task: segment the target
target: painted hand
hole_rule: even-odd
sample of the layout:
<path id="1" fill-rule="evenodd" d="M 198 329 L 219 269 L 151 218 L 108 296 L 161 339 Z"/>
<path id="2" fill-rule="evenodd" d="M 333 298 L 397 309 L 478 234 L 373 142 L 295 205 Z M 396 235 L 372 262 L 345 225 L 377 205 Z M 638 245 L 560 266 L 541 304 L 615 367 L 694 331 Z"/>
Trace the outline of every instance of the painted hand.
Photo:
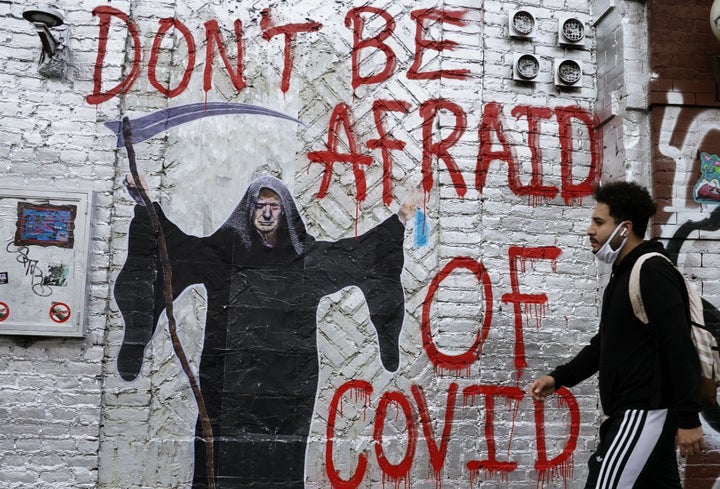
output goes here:
<path id="1" fill-rule="evenodd" d="M 137 185 L 135 183 L 133 178 L 131 174 L 126 174 L 123 180 L 123 184 L 124 184 L 131 198 L 139 205 L 144 206 L 145 204 L 143 200 Z M 144 175 L 139 175 L 140 186 L 144 189 L 147 189 L 147 183 Z"/>
<path id="2" fill-rule="evenodd" d="M 397 213 L 400 220 L 404 225 L 409 219 L 414 218 L 416 209 L 423 203 L 425 195 L 420 185 L 418 186 L 410 192 L 402 203 Z"/>

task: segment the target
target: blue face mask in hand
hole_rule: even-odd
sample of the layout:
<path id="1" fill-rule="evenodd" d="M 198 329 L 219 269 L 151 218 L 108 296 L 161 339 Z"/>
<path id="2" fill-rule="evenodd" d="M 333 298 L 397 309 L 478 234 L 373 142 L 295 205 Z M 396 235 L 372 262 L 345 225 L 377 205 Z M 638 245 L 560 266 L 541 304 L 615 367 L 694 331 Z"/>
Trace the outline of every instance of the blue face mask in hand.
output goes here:
<path id="1" fill-rule="evenodd" d="M 600 261 L 607 264 L 613 264 L 628 239 L 627 234 L 627 228 L 622 227 L 624 223 L 620 223 L 615 229 L 608 239 L 605 242 L 595 253 L 595 257 Z M 611 244 L 618 233 L 623 239 L 616 249 L 612 248 Z"/>

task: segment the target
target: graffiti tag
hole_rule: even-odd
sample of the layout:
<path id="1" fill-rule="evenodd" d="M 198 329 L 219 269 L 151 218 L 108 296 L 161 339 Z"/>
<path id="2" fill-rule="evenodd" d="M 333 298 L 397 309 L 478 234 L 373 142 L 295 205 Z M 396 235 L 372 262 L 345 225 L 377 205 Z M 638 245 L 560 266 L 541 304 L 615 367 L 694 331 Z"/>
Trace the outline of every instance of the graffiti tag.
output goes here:
<path id="1" fill-rule="evenodd" d="M 45 284 L 46 280 L 45 276 L 38 266 L 39 261 L 29 257 L 29 248 L 26 246 L 17 246 L 14 250 L 10 248 L 14 246 L 12 242 L 9 242 L 6 246 L 6 250 L 8 253 L 15 254 L 17 262 L 24 266 L 25 276 L 31 276 L 31 290 L 37 295 L 41 297 L 47 297 L 52 295 L 52 288 Z"/>

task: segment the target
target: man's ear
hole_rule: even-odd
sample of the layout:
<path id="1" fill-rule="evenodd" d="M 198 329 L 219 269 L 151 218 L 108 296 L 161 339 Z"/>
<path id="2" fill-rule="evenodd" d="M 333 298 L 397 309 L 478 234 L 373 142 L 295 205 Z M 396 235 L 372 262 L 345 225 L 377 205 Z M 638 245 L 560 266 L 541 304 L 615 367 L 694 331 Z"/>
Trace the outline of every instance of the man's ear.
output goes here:
<path id="1" fill-rule="evenodd" d="M 623 229 L 620 230 L 619 234 L 621 237 L 625 237 L 629 235 L 632 231 L 632 221 L 625 221 Z"/>

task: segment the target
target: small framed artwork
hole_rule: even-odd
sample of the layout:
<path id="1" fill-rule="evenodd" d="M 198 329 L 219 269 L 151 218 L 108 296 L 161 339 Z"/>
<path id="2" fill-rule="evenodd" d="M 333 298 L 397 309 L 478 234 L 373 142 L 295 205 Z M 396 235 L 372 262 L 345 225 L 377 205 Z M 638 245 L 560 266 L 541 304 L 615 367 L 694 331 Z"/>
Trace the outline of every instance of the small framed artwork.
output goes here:
<path id="1" fill-rule="evenodd" d="M 0 187 L 0 288 L 0 335 L 64 336 L 79 337 L 84 335 L 86 319 L 87 273 L 91 233 L 93 196 L 92 191 L 64 190 L 43 190 Z"/>

